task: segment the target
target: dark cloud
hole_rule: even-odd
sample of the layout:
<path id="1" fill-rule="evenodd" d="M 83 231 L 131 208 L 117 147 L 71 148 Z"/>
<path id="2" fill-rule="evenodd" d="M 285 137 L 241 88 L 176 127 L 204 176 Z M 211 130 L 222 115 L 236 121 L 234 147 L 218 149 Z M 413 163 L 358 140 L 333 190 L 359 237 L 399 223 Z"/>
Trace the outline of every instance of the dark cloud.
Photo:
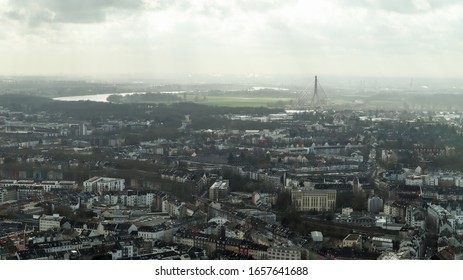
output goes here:
<path id="1" fill-rule="evenodd" d="M 102 22 L 106 20 L 107 16 L 111 13 L 117 11 L 133 11 L 143 8 L 143 0 L 100 0 L 96 1 L 92 0 L 70 0 L 66 1 L 58 0 L 14 0 L 9 3 L 11 9 L 4 14 L 10 19 L 26 21 L 29 26 L 36 26 L 45 23 L 77 23 L 81 24 Z"/>

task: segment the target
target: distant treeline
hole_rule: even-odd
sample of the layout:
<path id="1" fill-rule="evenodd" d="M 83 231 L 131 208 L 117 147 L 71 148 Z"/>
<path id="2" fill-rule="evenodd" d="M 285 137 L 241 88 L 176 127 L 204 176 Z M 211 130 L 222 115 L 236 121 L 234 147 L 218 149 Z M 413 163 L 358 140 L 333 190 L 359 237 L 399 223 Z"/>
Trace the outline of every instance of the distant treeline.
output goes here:
<path id="1" fill-rule="evenodd" d="M 170 93 L 161 93 L 147 92 L 149 93 L 144 93 L 129 95 L 121 96 L 123 95 L 112 95 L 107 98 L 109 102 L 122 104 L 123 103 L 166 103 L 179 102 L 183 100 L 178 94 Z"/>
<path id="2" fill-rule="evenodd" d="M 181 102 L 170 104 L 158 103 L 160 104 L 146 104 L 140 103 L 120 104 L 85 101 L 56 101 L 46 98 L 28 95 L 0 95 L 0 104 L 3 108 L 27 114 L 32 114 L 45 111 L 59 119 L 64 120 L 69 119 L 83 121 L 87 121 L 92 123 L 105 122 L 110 120 L 133 121 L 151 121 L 162 126 L 176 128 L 181 127 L 181 122 L 185 119 L 185 115 L 189 115 L 192 120 L 191 126 L 197 129 L 208 129 L 231 128 L 251 129 L 266 128 L 275 125 L 271 123 L 251 122 L 241 122 L 228 120 L 225 115 L 230 114 L 253 115 L 262 115 L 276 113 L 281 113 L 284 109 L 274 109 L 262 107 L 228 107 L 210 106 L 194 103 Z"/>
<path id="3" fill-rule="evenodd" d="M 102 83 L 90 83 L 83 81 L 29 81 L 17 81 L 13 83 L 4 83 L 0 82 L 0 94 L 21 94 L 32 95 L 42 97 L 55 97 L 89 95 L 108 93 L 128 92 L 127 91 L 128 86 Z M 136 86 L 131 86 L 131 90 L 137 90 Z"/>
<path id="4" fill-rule="evenodd" d="M 297 93 L 287 90 L 259 89 L 261 90 L 242 90 L 230 91 L 212 90 L 204 92 L 200 93 L 207 96 L 222 96 L 245 97 L 262 97 L 285 98 L 292 98 L 297 97 Z"/>
<path id="5" fill-rule="evenodd" d="M 388 94 L 380 94 L 368 97 L 366 100 L 371 103 L 385 101 L 395 102 L 410 105 L 411 107 L 416 106 L 426 107 L 430 109 L 434 108 L 438 109 L 455 108 L 463 108 L 463 94 L 421 94 L 393 93 Z"/>

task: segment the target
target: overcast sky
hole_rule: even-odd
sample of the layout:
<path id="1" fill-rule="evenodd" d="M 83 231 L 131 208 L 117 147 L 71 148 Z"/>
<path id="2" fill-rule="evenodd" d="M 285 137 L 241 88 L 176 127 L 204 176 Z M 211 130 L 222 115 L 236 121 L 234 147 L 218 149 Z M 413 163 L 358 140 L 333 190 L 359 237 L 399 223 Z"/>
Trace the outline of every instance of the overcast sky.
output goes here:
<path id="1" fill-rule="evenodd" d="M 188 1 L 172 0 L 0 0 L 0 75 L 161 75 L 165 74 L 194 75 L 294 75 L 311 75 L 427 77 L 463 77 L 463 1 L 451 0 L 300 0 L 222 0 L 192 0 Z"/>

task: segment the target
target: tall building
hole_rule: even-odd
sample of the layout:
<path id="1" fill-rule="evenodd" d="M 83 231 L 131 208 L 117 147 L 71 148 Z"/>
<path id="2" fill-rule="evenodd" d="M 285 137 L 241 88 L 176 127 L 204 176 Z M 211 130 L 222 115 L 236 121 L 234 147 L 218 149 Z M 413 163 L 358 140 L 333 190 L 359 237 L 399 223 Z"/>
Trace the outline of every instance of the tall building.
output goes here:
<path id="1" fill-rule="evenodd" d="M 336 190 L 292 190 L 291 193 L 291 197 L 292 205 L 295 207 L 296 211 L 308 211 L 312 210 L 321 211 L 327 211 L 334 210 L 336 202 Z"/>
<path id="2" fill-rule="evenodd" d="M 209 189 L 209 199 L 216 201 L 224 199 L 228 196 L 229 188 L 229 180 L 217 180 Z"/>
<path id="3" fill-rule="evenodd" d="M 375 196 L 368 199 L 368 212 L 376 214 L 377 213 L 381 212 L 383 209 L 383 200 L 380 198 L 376 196 Z"/>

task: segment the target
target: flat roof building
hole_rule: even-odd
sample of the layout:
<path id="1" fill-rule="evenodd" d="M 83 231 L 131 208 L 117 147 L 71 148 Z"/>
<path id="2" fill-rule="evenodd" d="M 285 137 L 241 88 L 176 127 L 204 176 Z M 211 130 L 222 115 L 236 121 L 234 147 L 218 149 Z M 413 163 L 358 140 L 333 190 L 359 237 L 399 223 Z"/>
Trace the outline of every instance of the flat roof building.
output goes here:
<path id="1" fill-rule="evenodd" d="M 229 180 L 217 180 L 209 189 L 209 199 L 216 201 L 225 199 L 228 195 L 229 191 Z"/>
<path id="2" fill-rule="evenodd" d="M 309 211 L 313 210 L 318 211 L 327 211 L 334 210 L 336 202 L 336 190 L 292 190 L 291 193 L 291 197 L 292 205 L 295 207 L 296 211 Z"/>
<path id="3" fill-rule="evenodd" d="M 61 226 L 61 221 L 62 221 L 64 217 L 57 214 L 53 214 L 55 215 L 42 215 L 39 219 L 39 231 L 46 231 L 49 229 L 53 229 L 60 228 Z"/>

